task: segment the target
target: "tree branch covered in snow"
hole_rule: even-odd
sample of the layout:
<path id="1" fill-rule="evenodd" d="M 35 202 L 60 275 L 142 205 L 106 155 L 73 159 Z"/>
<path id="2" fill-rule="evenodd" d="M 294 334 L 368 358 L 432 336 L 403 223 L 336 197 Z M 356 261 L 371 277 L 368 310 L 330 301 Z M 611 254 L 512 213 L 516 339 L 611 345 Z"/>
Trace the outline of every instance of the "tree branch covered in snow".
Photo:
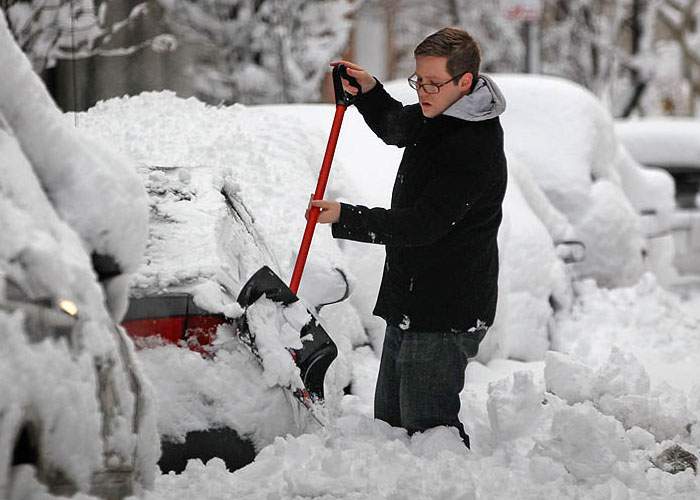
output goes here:
<path id="1" fill-rule="evenodd" d="M 173 49 L 175 40 L 168 34 L 160 34 L 141 41 L 128 40 L 121 43 L 122 39 L 129 38 L 127 31 L 135 24 L 150 16 L 158 16 L 160 12 L 158 4 L 153 0 L 146 0 L 135 5 L 124 19 L 115 19 L 112 13 L 114 0 L 9 0 L 3 4 L 7 21 L 20 47 L 29 57 L 35 70 L 40 73 L 44 70 L 54 66 L 59 59 L 83 59 L 94 55 L 109 56 L 127 55 L 146 47 L 164 51 Z"/>
<path id="2" fill-rule="evenodd" d="M 256 103 L 315 101 L 320 98 L 320 85 L 328 69 L 328 63 L 344 51 L 349 38 L 351 23 L 350 17 L 362 0 L 159 0 L 166 12 L 168 22 L 179 36 L 197 46 L 196 61 L 192 71 L 196 87 L 201 97 L 208 101 Z"/>

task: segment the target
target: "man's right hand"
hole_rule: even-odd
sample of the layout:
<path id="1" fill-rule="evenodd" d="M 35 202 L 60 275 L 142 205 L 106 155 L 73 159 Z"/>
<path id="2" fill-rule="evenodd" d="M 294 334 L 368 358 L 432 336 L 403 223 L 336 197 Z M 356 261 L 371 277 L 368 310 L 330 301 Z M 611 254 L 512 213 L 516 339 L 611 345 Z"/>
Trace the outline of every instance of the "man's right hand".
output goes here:
<path id="1" fill-rule="evenodd" d="M 361 88 L 363 93 L 366 93 L 373 89 L 376 84 L 376 81 L 373 76 L 361 67 L 354 63 L 343 60 L 338 60 L 330 63 L 331 66 L 344 65 L 347 69 L 348 75 L 356 79 Z M 344 90 L 351 95 L 356 95 L 358 91 L 346 79 L 341 78 Z"/>

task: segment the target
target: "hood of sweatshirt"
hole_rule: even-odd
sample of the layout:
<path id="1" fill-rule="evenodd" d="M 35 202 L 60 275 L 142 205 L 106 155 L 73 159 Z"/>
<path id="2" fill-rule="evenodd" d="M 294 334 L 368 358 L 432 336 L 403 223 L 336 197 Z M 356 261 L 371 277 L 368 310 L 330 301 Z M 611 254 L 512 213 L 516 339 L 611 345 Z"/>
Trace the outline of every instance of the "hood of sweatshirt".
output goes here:
<path id="1" fill-rule="evenodd" d="M 491 77 L 481 74 L 478 79 L 471 93 L 462 97 L 442 113 L 445 115 L 454 117 L 468 121 L 482 121 L 494 118 L 502 114 L 506 108 L 506 102 L 502 93 Z"/>

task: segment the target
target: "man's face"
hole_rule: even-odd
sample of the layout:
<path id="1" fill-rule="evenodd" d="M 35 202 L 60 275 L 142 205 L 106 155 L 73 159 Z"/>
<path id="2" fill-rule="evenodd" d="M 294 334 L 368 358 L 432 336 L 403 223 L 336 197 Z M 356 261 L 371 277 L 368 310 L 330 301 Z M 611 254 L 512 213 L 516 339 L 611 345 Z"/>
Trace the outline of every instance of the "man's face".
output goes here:
<path id="1" fill-rule="evenodd" d="M 441 86 L 437 94 L 429 94 L 422 87 L 417 90 L 419 101 L 423 115 L 429 119 L 439 115 L 460 98 L 468 93 L 472 82 L 472 73 L 467 73 L 453 81 Z M 415 76 L 420 84 L 441 84 L 453 78 L 447 70 L 447 58 L 440 56 L 417 56 Z"/>

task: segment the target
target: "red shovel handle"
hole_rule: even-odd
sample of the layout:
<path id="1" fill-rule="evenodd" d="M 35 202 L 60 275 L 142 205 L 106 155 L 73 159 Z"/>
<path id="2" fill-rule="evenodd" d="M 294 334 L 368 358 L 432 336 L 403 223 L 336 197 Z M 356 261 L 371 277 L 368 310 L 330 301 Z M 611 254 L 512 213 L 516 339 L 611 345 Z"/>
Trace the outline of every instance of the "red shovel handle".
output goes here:
<path id="1" fill-rule="evenodd" d="M 317 184 L 312 200 L 319 200 L 323 199 L 338 138 L 344 114 L 347 108 L 345 104 L 337 104 L 334 119 Z M 312 207 L 309 214 L 300 248 L 289 287 L 295 295 L 297 292 L 313 236 L 314 230 L 320 213 L 320 209 L 316 207 Z"/>

